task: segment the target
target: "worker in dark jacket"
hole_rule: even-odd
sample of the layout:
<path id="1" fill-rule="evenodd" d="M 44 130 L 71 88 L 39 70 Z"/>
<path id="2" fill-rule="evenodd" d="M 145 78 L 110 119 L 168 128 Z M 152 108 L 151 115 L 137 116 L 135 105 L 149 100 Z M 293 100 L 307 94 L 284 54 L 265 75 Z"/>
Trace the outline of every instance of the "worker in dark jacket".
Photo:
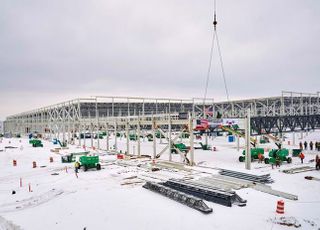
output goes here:
<path id="1" fill-rule="evenodd" d="M 279 156 L 277 154 L 275 161 L 276 165 L 276 169 L 278 166 L 280 169 L 280 165 L 281 161 Z"/>
<path id="2" fill-rule="evenodd" d="M 315 162 L 316 166 L 316 170 L 320 170 L 320 160 L 318 155 L 316 155 Z"/>
<path id="3" fill-rule="evenodd" d="M 313 143 L 314 142 L 310 141 L 309 145 L 310 147 L 311 152 L 313 149 Z"/>
<path id="4" fill-rule="evenodd" d="M 306 140 L 304 143 L 304 149 L 307 150 L 307 146 L 308 144 Z"/>

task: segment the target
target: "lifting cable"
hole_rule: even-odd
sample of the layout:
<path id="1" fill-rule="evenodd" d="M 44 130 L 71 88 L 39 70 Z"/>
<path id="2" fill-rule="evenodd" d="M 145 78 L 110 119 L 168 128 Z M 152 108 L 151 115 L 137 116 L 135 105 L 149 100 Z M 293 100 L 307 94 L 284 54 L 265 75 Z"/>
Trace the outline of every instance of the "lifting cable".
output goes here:
<path id="1" fill-rule="evenodd" d="M 217 25 L 216 8 L 216 0 L 214 0 L 214 22 L 213 20 L 214 29 L 212 39 L 211 49 L 210 51 L 209 64 L 207 72 L 206 80 L 204 97 L 203 102 L 203 106 L 205 109 L 205 103 L 207 96 L 208 89 L 210 76 L 212 63 L 213 58 L 213 54 L 215 41 L 216 41 L 217 45 L 220 63 L 222 76 L 223 78 L 227 101 L 229 101 L 229 93 L 226 80 L 224 66 L 221 51 L 220 45 L 218 37 L 217 28 L 216 30 Z"/>

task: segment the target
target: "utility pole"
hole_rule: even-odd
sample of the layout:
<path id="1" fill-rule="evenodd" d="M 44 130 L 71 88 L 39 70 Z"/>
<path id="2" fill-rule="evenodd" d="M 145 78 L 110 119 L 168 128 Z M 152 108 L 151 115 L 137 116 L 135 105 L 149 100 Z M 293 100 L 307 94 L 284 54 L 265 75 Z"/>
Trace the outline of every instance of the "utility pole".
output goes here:
<path id="1" fill-rule="evenodd" d="M 188 125 L 189 129 L 189 133 L 190 149 L 190 165 L 193 166 L 194 164 L 194 143 L 193 126 L 193 116 L 194 118 L 193 114 L 189 113 L 189 123 Z"/>
<path id="2" fill-rule="evenodd" d="M 155 135 L 156 129 L 156 122 L 154 116 L 152 116 L 152 126 L 153 142 L 153 159 L 157 158 L 156 157 L 156 133 Z"/>
<path id="3" fill-rule="evenodd" d="M 250 109 L 247 109 L 247 115 L 246 120 L 245 135 L 246 145 L 245 164 L 245 168 L 248 170 L 252 169 L 251 168 L 251 154 L 250 137 L 250 129 L 251 131 L 250 122 Z"/>
<path id="4" fill-rule="evenodd" d="M 171 149 L 172 145 L 171 136 L 172 131 L 171 130 L 171 117 L 169 113 L 168 118 L 168 123 L 169 121 L 168 126 L 168 137 L 169 153 L 169 161 L 172 161 L 172 156 Z"/>
<path id="5" fill-rule="evenodd" d="M 127 146 L 126 148 L 127 152 L 126 150 L 126 155 L 129 155 L 130 148 L 129 139 L 129 118 L 127 118 L 126 121 L 125 129 L 126 131 L 126 146 Z"/>
<path id="6" fill-rule="evenodd" d="M 118 151 L 117 140 L 117 119 L 114 124 L 114 136 L 115 140 L 114 144 L 114 148 L 116 152 Z"/>
<path id="7" fill-rule="evenodd" d="M 138 146 L 137 144 L 138 153 L 138 157 L 142 156 L 141 155 L 141 151 L 140 140 L 141 131 L 140 124 L 140 116 L 138 116 L 138 120 L 137 131 L 137 138 L 138 144 L 137 142 Z"/>
<path id="8" fill-rule="evenodd" d="M 106 126 L 106 150 L 109 151 L 109 126 L 107 121 Z"/>

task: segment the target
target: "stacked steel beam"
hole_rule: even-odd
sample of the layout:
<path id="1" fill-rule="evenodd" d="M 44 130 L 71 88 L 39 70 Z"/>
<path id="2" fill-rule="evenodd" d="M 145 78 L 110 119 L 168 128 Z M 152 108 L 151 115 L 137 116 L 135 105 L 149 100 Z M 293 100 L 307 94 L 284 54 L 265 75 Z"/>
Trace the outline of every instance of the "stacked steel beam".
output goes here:
<path id="1" fill-rule="evenodd" d="M 208 207 L 203 201 L 203 200 L 188 194 L 170 188 L 165 186 L 158 183 L 148 182 L 146 182 L 146 183 L 143 187 L 150 190 L 158 193 L 176 201 L 183 204 L 200 211 L 207 214 L 212 212 L 212 208 Z"/>
<path id="2" fill-rule="evenodd" d="M 256 183 L 260 183 L 264 184 L 268 183 L 272 183 L 275 182 L 271 179 L 270 174 L 260 175 L 256 175 L 239 172 L 230 170 L 222 169 L 218 172 L 222 175 L 236 178 L 244 180 L 251 181 Z"/>
<path id="3" fill-rule="evenodd" d="M 163 185 L 182 192 L 193 195 L 194 196 L 200 198 L 219 204 L 230 207 L 234 204 L 238 205 L 239 206 L 245 206 L 246 204 L 246 200 L 244 200 L 240 197 L 233 191 L 227 191 L 220 188 L 212 188 L 202 185 L 196 183 L 192 181 L 185 181 L 176 179 L 172 179 L 163 183 Z"/>
<path id="4" fill-rule="evenodd" d="M 281 171 L 288 174 L 302 173 L 301 172 L 311 171 L 315 170 L 315 168 L 310 166 L 304 166 L 300 167 L 297 167 L 284 170 Z"/>

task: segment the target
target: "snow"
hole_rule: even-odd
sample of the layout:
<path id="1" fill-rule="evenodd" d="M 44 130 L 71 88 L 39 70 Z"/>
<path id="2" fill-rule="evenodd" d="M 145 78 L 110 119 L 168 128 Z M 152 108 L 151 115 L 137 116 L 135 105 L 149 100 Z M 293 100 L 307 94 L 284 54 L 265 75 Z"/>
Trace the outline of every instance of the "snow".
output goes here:
<path id="1" fill-rule="evenodd" d="M 81 169 L 77 178 L 74 172 L 72 163 L 61 163 L 61 154 L 84 151 L 79 147 L 72 144 L 58 154 L 50 151 L 55 145 L 48 141 L 43 141 L 44 148 L 33 148 L 26 138 L 16 139 L 3 139 L 0 145 L 0 159 L 0 229 L 85 229 L 182 229 L 186 230 L 193 229 L 282 229 L 295 228 L 280 224 L 284 222 L 293 223 L 303 229 L 320 229 L 320 182 L 315 180 L 305 180 L 305 175 L 320 178 L 320 171 L 314 171 L 292 174 L 285 174 L 280 170 L 301 166 L 300 160 L 294 157 L 291 165 L 284 163 L 279 169 L 273 169 L 268 165 L 252 162 L 252 171 L 244 170 L 244 163 L 239 162 L 238 158 L 242 152 L 244 141 L 240 141 L 240 152 L 237 151 L 236 142 L 231 143 L 227 142 L 227 137 L 218 137 L 209 140 L 209 144 L 216 147 L 218 151 L 211 151 L 195 150 L 195 161 L 200 164 L 192 172 L 177 170 L 163 170 L 149 173 L 147 169 L 134 166 L 145 163 L 147 159 L 121 161 L 132 166 L 125 167 L 114 164 L 117 156 L 105 154 L 101 151 L 90 150 L 92 154 L 100 154 L 102 165 L 102 171 L 90 170 L 84 173 Z M 139 182 L 142 178 L 153 179 L 147 176 L 158 178 L 173 178 L 208 176 L 208 173 L 217 174 L 215 167 L 235 170 L 258 175 L 270 173 L 275 183 L 271 184 L 272 188 L 297 195 L 299 199 L 295 201 L 285 199 L 257 191 L 251 188 L 236 190 L 237 195 L 247 200 L 247 206 L 243 207 L 234 206 L 228 207 L 205 201 L 208 206 L 213 208 L 213 213 L 207 215 L 158 194 L 142 188 L 143 183 L 120 185 L 127 181 Z M 296 145 L 287 145 L 289 139 L 293 144 L 292 135 L 288 133 L 284 146 L 290 149 L 297 148 L 300 141 L 320 141 L 320 132 L 316 131 L 301 139 L 296 135 Z M 152 155 L 152 143 L 146 140 L 141 143 L 142 154 Z M 318 152 L 314 151 L 304 151 L 306 156 L 304 165 L 314 166 L 314 162 L 310 162 Z M 285 200 L 285 215 L 280 215 L 275 213 L 278 200 Z M 126 145 L 126 139 L 118 139 L 119 148 L 124 152 Z M 130 144 L 131 151 L 137 151 L 137 143 L 133 141 Z M 265 148 L 277 148 L 273 143 L 260 145 Z M 107 141 L 103 138 L 100 142 L 100 147 L 104 149 Z M 165 141 L 157 146 L 157 153 L 165 146 Z M 179 154 L 173 156 L 174 161 L 181 161 Z M 160 159 L 168 160 L 169 155 L 165 153 Z M 37 164 L 37 168 L 31 168 L 34 160 Z M 13 167 L 12 160 L 17 160 L 17 166 Z M 54 163 L 49 162 L 49 157 L 53 157 Z M 4 146 L 10 146 L 19 147 L 10 149 Z M 22 178 L 22 187 L 18 186 Z M 28 192 L 30 183 L 32 192 Z M 111 145 L 115 138 L 111 137 Z M 97 139 L 93 143 L 97 147 Z M 13 189 L 16 193 L 12 194 Z"/>

